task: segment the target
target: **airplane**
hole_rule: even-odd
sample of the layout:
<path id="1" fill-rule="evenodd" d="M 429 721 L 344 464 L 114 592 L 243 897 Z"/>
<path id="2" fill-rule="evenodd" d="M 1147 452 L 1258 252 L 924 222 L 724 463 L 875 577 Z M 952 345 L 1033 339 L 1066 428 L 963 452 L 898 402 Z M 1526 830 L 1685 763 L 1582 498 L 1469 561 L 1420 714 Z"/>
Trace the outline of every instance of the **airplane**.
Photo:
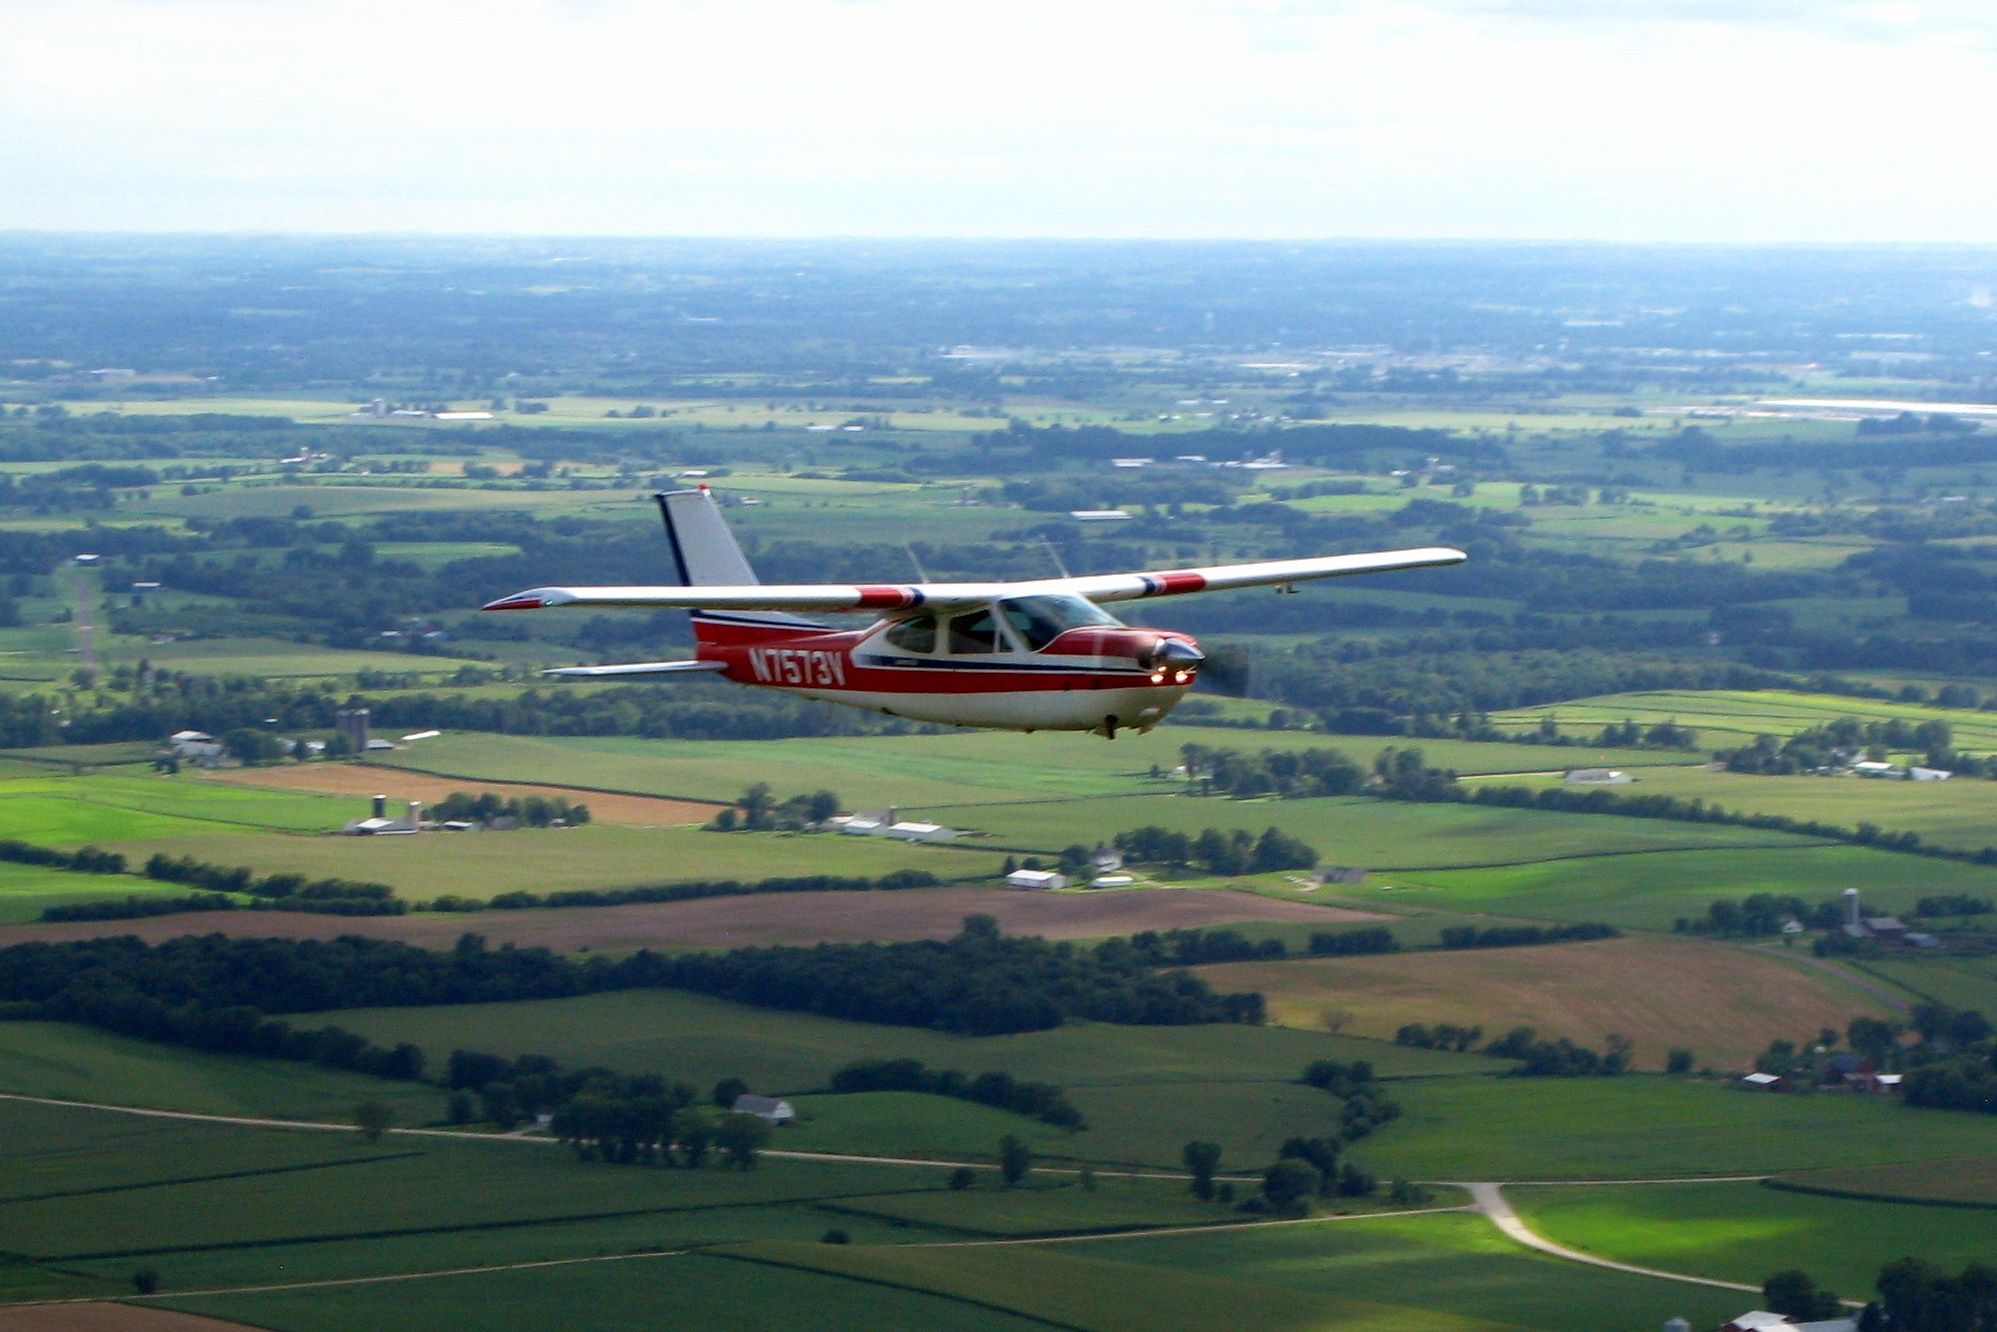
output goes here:
<path id="1" fill-rule="evenodd" d="M 1187 633 L 1124 626 L 1102 604 L 1253 586 L 1289 591 L 1305 580 L 1458 564 L 1467 558 L 1459 549 L 1423 548 L 1146 572 L 987 582 L 766 586 L 758 581 L 707 485 L 655 494 L 680 580 L 675 586 L 537 587 L 489 602 L 483 611 L 621 607 L 689 609 L 696 643 L 695 660 L 556 668 L 543 674 L 568 678 L 632 679 L 701 673 L 902 718 L 967 727 L 1090 732 L 1112 739 L 1122 730 L 1149 731 L 1172 710 L 1193 684 L 1205 655 Z M 880 614 L 868 627 L 848 630 L 802 617 L 797 612 Z"/>

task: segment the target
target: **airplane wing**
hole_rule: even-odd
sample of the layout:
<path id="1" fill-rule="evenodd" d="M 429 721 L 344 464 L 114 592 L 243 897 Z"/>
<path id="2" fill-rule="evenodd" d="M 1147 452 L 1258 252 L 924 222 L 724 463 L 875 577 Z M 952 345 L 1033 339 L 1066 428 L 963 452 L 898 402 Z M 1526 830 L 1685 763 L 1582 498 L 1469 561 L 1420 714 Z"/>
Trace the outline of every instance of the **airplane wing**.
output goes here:
<path id="1" fill-rule="evenodd" d="M 920 607 L 941 609 L 985 603 L 1001 597 L 1066 594 L 1104 603 L 1254 586 L 1278 586 L 1324 578 L 1452 565 L 1466 560 L 1464 552 L 1449 548 L 1410 549 L 1149 572 L 1095 575 L 1024 581 L 969 583 L 914 583 L 855 585 L 801 585 L 554 587 L 533 588 L 486 604 L 484 610 L 527 610 L 566 607 L 594 608 L 625 607 L 726 611 L 892 612 Z"/>
<path id="2" fill-rule="evenodd" d="M 717 661 L 684 661 L 555 668 L 540 671 L 545 676 L 593 678 L 651 676 L 696 672 L 717 672 L 727 669 L 726 663 Z"/>

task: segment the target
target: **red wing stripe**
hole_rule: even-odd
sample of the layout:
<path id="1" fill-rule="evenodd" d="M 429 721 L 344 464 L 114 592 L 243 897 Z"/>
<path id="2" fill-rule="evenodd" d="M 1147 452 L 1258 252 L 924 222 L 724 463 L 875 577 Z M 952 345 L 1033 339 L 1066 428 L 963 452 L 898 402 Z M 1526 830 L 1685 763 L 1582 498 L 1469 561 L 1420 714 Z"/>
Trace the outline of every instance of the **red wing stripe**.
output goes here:
<path id="1" fill-rule="evenodd" d="M 878 610 L 899 609 L 915 604 L 920 600 L 920 594 L 912 588 L 901 586 L 877 585 L 863 585 L 858 588 L 859 598 L 855 604 L 858 609 Z"/>
<path id="2" fill-rule="evenodd" d="M 1172 571 L 1149 575 L 1148 580 L 1155 583 L 1159 594 L 1171 595 L 1198 591 L 1206 588 L 1207 580 L 1204 574 L 1190 571 Z"/>

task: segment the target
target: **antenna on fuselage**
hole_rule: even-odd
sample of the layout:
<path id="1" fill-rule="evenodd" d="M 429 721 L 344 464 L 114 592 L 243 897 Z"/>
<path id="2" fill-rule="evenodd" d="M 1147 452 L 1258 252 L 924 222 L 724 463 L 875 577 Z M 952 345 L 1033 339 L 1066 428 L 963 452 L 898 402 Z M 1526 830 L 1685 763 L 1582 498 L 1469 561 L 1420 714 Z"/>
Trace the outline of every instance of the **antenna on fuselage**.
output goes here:
<path id="1" fill-rule="evenodd" d="M 930 581 L 917 554 L 910 543 L 903 543 L 903 547 L 916 571 L 918 576 L 918 582 L 926 583 Z"/>
<path id="2" fill-rule="evenodd" d="M 1041 536 L 1040 541 L 1046 550 L 1060 575 L 1064 579 L 1072 576 L 1056 549 L 1048 538 Z"/>

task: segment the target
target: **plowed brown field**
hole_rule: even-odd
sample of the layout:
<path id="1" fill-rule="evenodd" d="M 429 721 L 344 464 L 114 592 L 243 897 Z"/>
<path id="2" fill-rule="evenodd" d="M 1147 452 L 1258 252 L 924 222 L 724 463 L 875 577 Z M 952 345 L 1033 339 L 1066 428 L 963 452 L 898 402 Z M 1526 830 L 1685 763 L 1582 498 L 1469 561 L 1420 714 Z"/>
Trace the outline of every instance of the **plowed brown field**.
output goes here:
<path id="1" fill-rule="evenodd" d="M 448 948 L 465 932 L 479 933 L 495 944 L 541 945 L 560 950 L 634 950 L 640 947 L 731 947 L 788 943 L 883 941 L 943 938 L 956 934 L 966 914 L 992 914 L 1006 932 L 1056 938 L 1082 938 L 1255 921 L 1302 921 L 1332 926 L 1381 918 L 1375 914 L 1221 890 L 1141 890 L 1059 894 L 990 887 L 948 887 L 916 890 L 769 894 L 605 907 L 392 917 L 338 917 L 279 912 L 214 912 L 136 920 L 0 927 L 0 944 L 132 934 L 151 941 L 213 931 L 239 937 L 330 938 L 348 934 L 397 939 L 425 947 Z"/>
<path id="2" fill-rule="evenodd" d="M 574 788 L 523 783 L 498 783 L 336 763 L 313 763 L 287 767 L 231 769 L 217 774 L 211 780 L 279 789 L 355 796 L 364 799 L 378 793 L 387 795 L 391 813 L 399 813 L 411 798 L 431 805 L 460 790 L 476 796 L 489 791 L 506 800 L 533 795 L 561 798 L 587 806 L 594 821 L 647 827 L 703 823 L 713 817 L 719 805 L 628 794 L 611 794 Z M 357 801 L 355 817 L 365 816 L 367 809 Z"/>
<path id="3" fill-rule="evenodd" d="M 1215 989 L 1262 991 L 1274 1021 L 1287 1026 L 1323 1029 L 1339 1019 L 1346 1034 L 1390 1038 L 1403 1023 L 1481 1025 L 1488 1041 L 1519 1025 L 1534 1026 L 1542 1037 L 1564 1037 L 1599 1048 L 1610 1032 L 1632 1038 L 1638 1067 L 1662 1068 L 1669 1048 L 1689 1047 L 1699 1065 L 1742 1069 L 1775 1038 L 1804 1039 L 1826 1026 L 1842 1030 L 1854 1015 L 1885 1013 L 1877 1001 L 1822 974 L 1738 947 L 1665 938 L 1627 938 L 1575 944 L 1266 963 L 1226 964 L 1199 969 Z"/>

